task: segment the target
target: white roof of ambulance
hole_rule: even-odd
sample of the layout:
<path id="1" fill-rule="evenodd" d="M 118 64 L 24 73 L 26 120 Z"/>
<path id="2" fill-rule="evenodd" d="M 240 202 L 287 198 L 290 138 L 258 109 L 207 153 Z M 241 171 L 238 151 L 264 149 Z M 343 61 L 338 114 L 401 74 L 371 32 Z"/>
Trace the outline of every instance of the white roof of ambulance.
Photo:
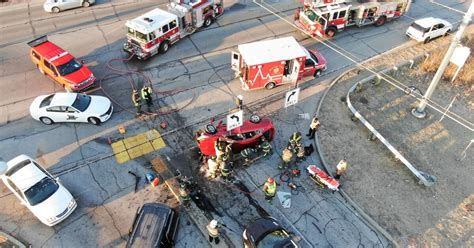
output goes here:
<path id="1" fill-rule="evenodd" d="M 156 30 L 166 24 L 176 19 L 176 15 L 160 9 L 156 8 L 132 20 L 128 20 L 125 25 L 142 33 L 146 34 Z M 146 18 L 150 19 L 151 21 L 144 20 Z"/>
<path id="2" fill-rule="evenodd" d="M 286 37 L 277 39 L 267 40 L 244 44 L 238 46 L 238 50 L 246 64 L 251 65 L 255 65 L 278 61 L 289 60 L 300 57 L 306 57 L 304 50 L 298 42 L 292 37 Z"/>

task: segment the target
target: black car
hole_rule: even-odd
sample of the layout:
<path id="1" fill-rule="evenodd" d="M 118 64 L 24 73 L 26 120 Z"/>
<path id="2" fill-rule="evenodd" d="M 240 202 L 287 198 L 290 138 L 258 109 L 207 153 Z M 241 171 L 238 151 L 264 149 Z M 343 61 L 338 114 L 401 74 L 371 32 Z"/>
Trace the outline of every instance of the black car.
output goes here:
<path id="1" fill-rule="evenodd" d="M 259 219 L 247 226 L 243 233 L 244 248 L 298 248 L 297 244 L 293 241 L 290 233 L 286 230 L 272 217 L 266 217 Z"/>
<path id="2" fill-rule="evenodd" d="M 166 205 L 159 203 L 147 203 L 138 209 L 131 229 L 130 230 L 130 235 L 126 245 L 127 248 L 138 247 L 143 248 L 141 247 L 165 248 L 173 246 L 173 241 L 177 231 L 177 227 L 179 222 L 179 218 L 177 212 Z"/>

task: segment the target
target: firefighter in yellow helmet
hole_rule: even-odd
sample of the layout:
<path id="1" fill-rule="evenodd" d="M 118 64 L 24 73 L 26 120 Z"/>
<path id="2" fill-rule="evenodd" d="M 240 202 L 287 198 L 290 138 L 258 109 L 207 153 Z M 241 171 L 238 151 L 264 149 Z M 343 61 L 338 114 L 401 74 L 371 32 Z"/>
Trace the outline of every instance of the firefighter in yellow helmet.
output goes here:
<path id="1" fill-rule="evenodd" d="M 282 163 L 279 164 L 278 169 L 283 169 L 287 168 L 290 164 L 293 156 L 292 147 L 290 144 L 288 147 L 283 150 L 281 158 L 282 158 Z"/>
<path id="2" fill-rule="evenodd" d="M 296 149 L 299 143 L 300 145 L 302 137 L 302 136 L 300 132 L 294 132 L 291 136 L 289 140 L 289 145 L 293 148 L 289 149 L 291 150 L 295 153 L 297 153 Z"/>
<path id="3" fill-rule="evenodd" d="M 136 116 L 138 116 L 142 114 L 141 108 L 142 102 L 142 100 L 136 89 L 134 89 L 132 93 L 132 101 L 136 109 Z"/>
<path id="4" fill-rule="evenodd" d="M 275 196 L 276 195 L 277 185 L 273 178 L 271 177 L 269 177 L 265 183 L 263 187 L 263 190 L 265 194 L 265 199 L 270 202 Z"/>

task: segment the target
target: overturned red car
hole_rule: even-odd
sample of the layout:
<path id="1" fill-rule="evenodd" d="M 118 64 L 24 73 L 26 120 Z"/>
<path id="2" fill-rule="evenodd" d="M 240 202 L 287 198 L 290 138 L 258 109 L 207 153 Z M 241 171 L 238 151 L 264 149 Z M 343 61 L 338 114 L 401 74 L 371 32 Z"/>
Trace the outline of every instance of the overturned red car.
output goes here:
<path id="1" fill-rule="evenodd" d="M 261 118 L 256 115 L 252 115 L 249 120 L 244 121 L 242 126 L 227 132 L 227 126 L 220 121 L 215 127 L 212 122 L 206 126 L 204 130 L 199 130 L 196 134 L 196 140 L 201 153 L 206 156 L 215 155 L 214 141 L 221 137 L 231 143 L 233 154 L 237 153 L 246 148 L 250 147 L 254 147 L 260 143 L 260 139 L 263 135 L 270 142 L 273 138 L 275 131 L 273 124 L 270 118 Z"/>

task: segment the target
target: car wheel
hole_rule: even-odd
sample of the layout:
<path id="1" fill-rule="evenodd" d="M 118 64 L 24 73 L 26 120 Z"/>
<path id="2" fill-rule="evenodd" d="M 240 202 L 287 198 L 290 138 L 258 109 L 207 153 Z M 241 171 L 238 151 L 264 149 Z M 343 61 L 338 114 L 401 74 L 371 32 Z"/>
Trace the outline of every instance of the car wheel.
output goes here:
<path id="1" fill-rule="evenodd" d="M 84 1 L 82 4 L 82 6 L 86 8 L 90 6 L 90 3 L 88 1 Z"/>
<path id="2" fill-rule="evenodd" d="M 53 124 L 54 122 L 53 120 L 47 117 L 41 117 L 39 120 L 44 124 L 49 125 Z"/>
<path id="3" fill-rule="evenodd" d="M 43 69 L 38 65 L 37 66 L 37 67 L 40 73 L 44 75 L 45 75 L 45 73 Z"/>
<path id="4" fill-rule="evenodd" d="M 101 122 L 100 119 L 99 119 L 95 117 L 89 117 L 88 120 L 88 122 L 94 125 L 100 125 Z"/>
<path id="5" fill-rule="evenodd" d="M 319 78 L 321 75 L 321 70 L 316 70 L 314 74 L 315 79 L 316 78 Z"/>
<path id="6" fill-rule="evenodd" d="M 210 26 L 211 25 L 213 21 L 211 17 L 207 17 L 204 22 L 204 27 L 206 27 L 206 28 Z"/>
<path id="7" fill-rule="evenodd" d="M 443 35 L 443 36 L 447 36 L 451 31 L 452 30 L 447 30 Z"/>
<path id="8" fill-rule="evenodd" d="M 269 90 L 275 88 L 276 84 L 274 82 L 270 82 L 266 84 L 265 87 L 265 88 Z"/>
<path id="9" fill-rule="evenodd" d="M 334 37 L 337 32 L 337 29 L 334 27 L 329 27 L 326 31 L 326 33 L 325 31 L 327 37 L 331 38 Z"/>
<path id="10" fill-rule="evenodd" d="M 430 40 L 430 37 L 428 37 L 424 40 L 424 44 L 428 44 L 426 43 L 430 42 L 431 38 Z"/>
<path id="11" fill-rule="evenodd" d="M 169 47 L 169 42 L 167 41 L 163 41 L 160 45 L 160 52 L 162 53 L 166 53 L 168 51 Z"/>
<path id="12" fill-rule="evenodd" d="M 217 133 L 217 130 L 215 126 L 211 124 L 209 124 L 205 126 L 205 132 L 209 134 L 213 134 Z"/>
<path id="13" fill-rule="evenodd" d="M 257 115 L 254 114 L 250 116 L 250 122 L 255 123 L 259 123 L 261 121 L 261 117 Z"/>
<path id="14" fill-rule="evenodd" d="M 60 11 L 61 10 L 57 7 L 53 7 L 52 10 L 53 13 L 59 13 Z"/>
<path id="15" fill-rule="evenodd" d="M 384 16 L 380 16 L 382 17 L 378 18 L 374 25 L 378 27 L 379 26 L 380 26 L 384 25 L 386 21 L 386 17 Z"/>

